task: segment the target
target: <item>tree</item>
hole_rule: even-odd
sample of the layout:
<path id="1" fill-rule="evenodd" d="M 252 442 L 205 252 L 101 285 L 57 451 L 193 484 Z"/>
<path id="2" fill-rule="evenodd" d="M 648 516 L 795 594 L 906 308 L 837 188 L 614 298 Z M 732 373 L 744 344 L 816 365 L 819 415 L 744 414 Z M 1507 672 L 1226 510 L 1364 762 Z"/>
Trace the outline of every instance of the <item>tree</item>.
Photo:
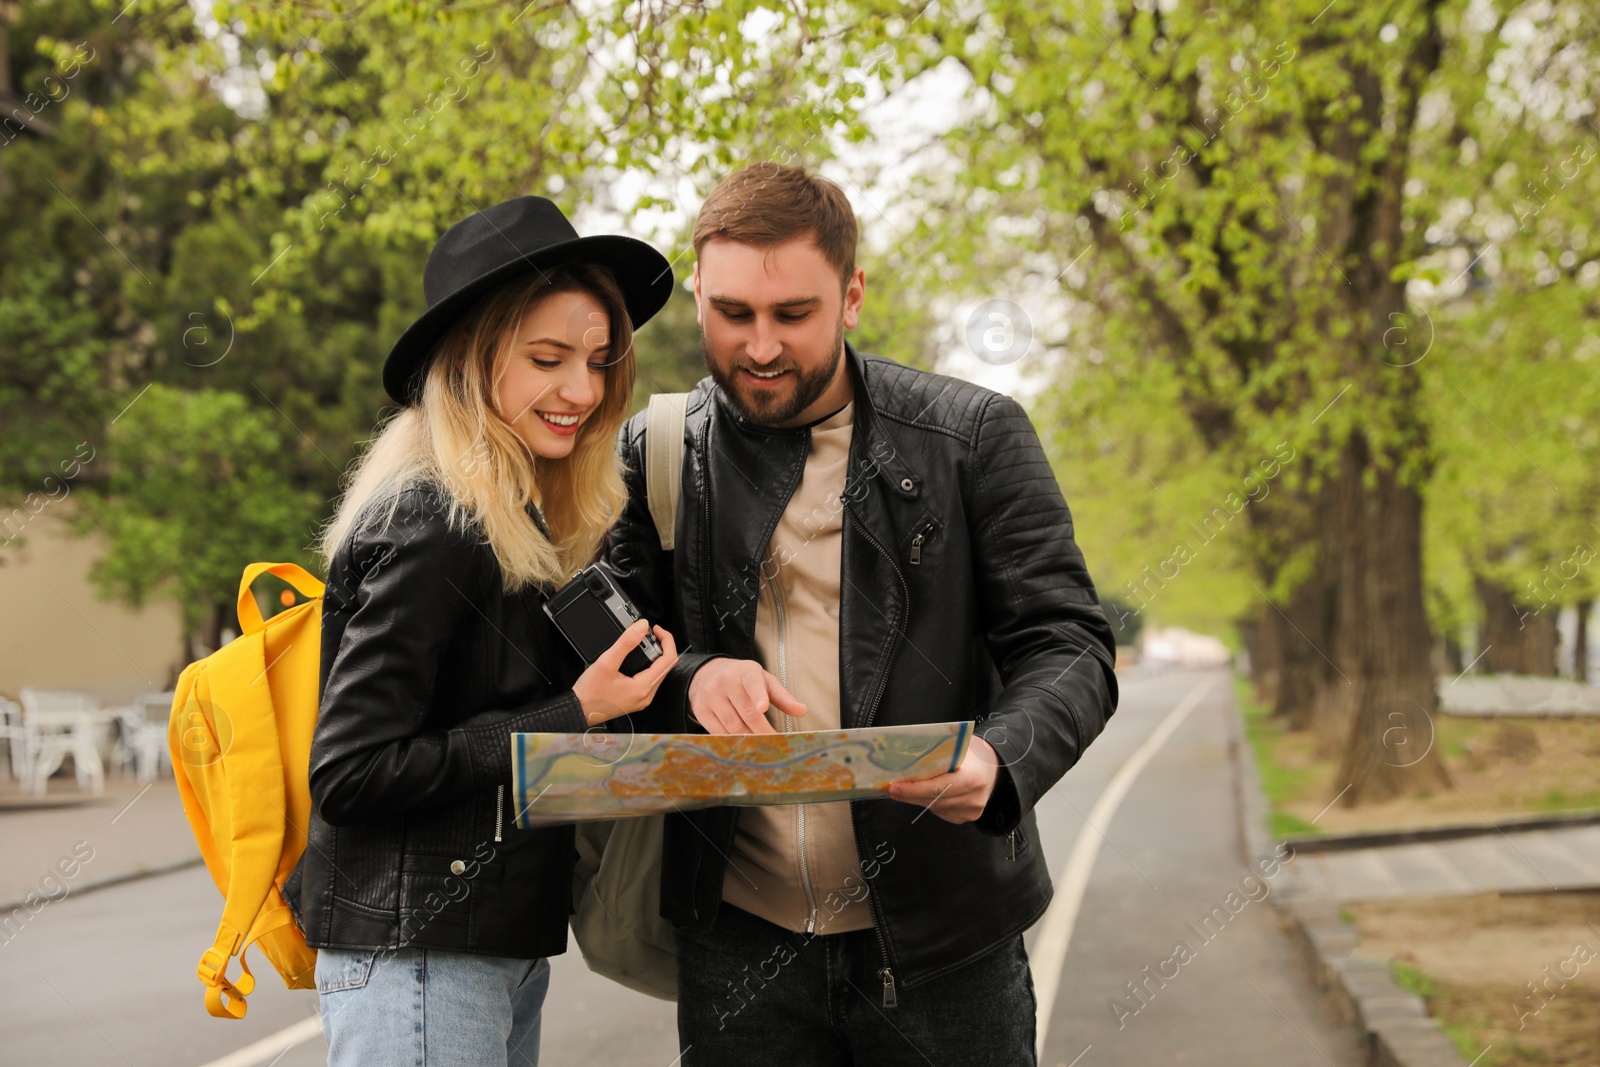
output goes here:
<path id="1" fill-rule="evenodd" d="M 39 205 L 0 235 L 0 326 L 12 327 L 0 384 L 0 410 L 31 430 L 7 441 L 7 494 L 25 497 L 83 438 L 101 451 L 75 471 L 99 494 L 82 512 L 80 528 L 105 531 L 116 545 L 101 570 L 102 589 L 134 602 L 163 592 L 180 598 L 202 645 L 213 646 L 240 567 L 265 552 L 295 559 L 329 509 L 342 472 L 389 405 L 377 378 L 388 345 L 423 307 L 420 268 L 430 243 L 450 224 L 483 205 L 529 192 L 553 196 L 569 211 L 604 196 L 628 167 L 713 138 L 721 159 L 789 141 L 826 152 L 815 100 L 723 98 L 712 121 L 703 105 L 740 51 L 716 43 L 736 35 L 740 19 L 708 11 L 702 27 L 636 20 L 622 5 L 584 13 L 566 5 L 422 9 L 411 3 L 154 6 L 127 20 L 110 0 L 58 0 L 28 8 L 12 36 L 14 82 L 34 83 L 71 57 L 79 40 L 96 56 L 56 108 L 54 139 L 7 146 L 0 179 L 18 202 Z M 173 468 L 193 484 L 140 477 L 165 449 L 197 448 L 226 419 L 272 434 L 250 453 L 239 440 L 209 458 L 270 498 L 269 511 L 216 510 L 212 471 L 177 454 Z M 702 375 L 692 307 L 680 297 L 640 347 L 664 353 L 647 366 L 646 386 L 684 388 Z M 216 557 L 182 570 L 172 547 L 209 528 Z M 783 63 L 759 52 L 774 87 L 796 85 Z M 649 55 L 655 74 L 616 67 L 627 52 Z"/>
<path id="2" fill-rule="evenodd" d="M 1276 601 L 1291 605 L 1313 570 L 1323 575 L 1302 617 L 1329 620 L 1310 640 L 1333 673 L 1311 680 L 1324 730 L 1341 738 L 1344 803 L 1358 803 L 1447 782 L 1436 751 L 1412 760 L 1436 704 L 1422 572 L 1423 489 L 1436 461 L 1420 367 L 1397 348 L 1396 328 L 1411 319 L 1407 282 L 1449 262 L 1451 199 L 1535 175 L 1549 161 L 1584 159 L 1596 64 L 1571 5 L 1485 7 L 1426 1 L 1378 5 L 1213 5 L 1202 8 L 1088 2 L 1062 9 L 999 2 L 925 12 L 901 69 L 914 73 L 954 62 L 973 81 L 973 108 L 947 138 L 964 204 L 981 195 L 986 211 L 967 215 L 971 226 L 1011 233 L 1034 269 L 1062 280 L 1063 299 L 1092 303 L 1113 357 L 1165 362 L 1180 383 L 1178 408 L 1223 465 L 1242 473 L 1279 440 L 1293 441 L 1307 457 L 1279 500 L 1299 506 L 1253 513 L 1278 532 L 1256 542 L 1256 569 Z M 1536 258 L 1575 252 L 1579 267 L 1595 254 L 1550 226 L 1507 244 L 1497 267 L 1519 274 Z M 919 237 L 935 243 L 956 213 L 933 212 Z M 1521 53 L 1507 22 L 1530 31 L 1543 65 Z M 1561 180 L 1578 185 L 1593 178 L 1568 166 Z M 1515 210 L 1505 207 L 1471 227 L 1494 225 Z M 1539 90 L 1506 107 L 1516 90 L 1533 82 Z M 1568 217 L 1586 200 L 1567 188 Z M 1549 206 L 1540 227 L 1562 213 Z"/>
<path id="3" fill-rule="evenodd" d="M 1476 666 L 1482 670 L 1552 675 L 1556 672 L 1556 616 L 1565 607 L 1577 608 L 1580 619 L 1600 588 L 1600 567 L 1595 567 L 1600 536 L 1600 378 L 1593 365 L 1600 352 L 1593 326 L 1600 309 L 1600 269 L 1584 275 L 1564 270 L 1530 286 L 1511 279 L 1481 286 L 1436 308 L 1439 342 L 1451 355 L 1429 392 L 1429 402 L 1439 413 L 1441 463 L 1430 488 L 1429 570 L 1441 611 L 1459 627 L 1475 621 L 1482 625 Z M 1466 406 L 1467 418 L 1450 419 L 1444 413 Z"/>
<path id="4" fill-rule="evenodd" d="M 190 660 L 220 647 L 222 629 L 231 624 L 235 592 L 244 561 L 268 560 L 310 563 L 305 516 L 314 513 L 316 501 L 294 486 L 277 461 L 286 441 L 275 418 L 254 409 L 241 394 L 214 390 L 182 391 L 157 384 L 111 429 L 109 446 L 117 461 L 105 494 L 89 497 L 78 520 L 82 528 L 103 530 L 110 538 L 110 550 L 93 565 L 92 576 L 101 589 L 137 606 L 156 595 L 168 595 L 182 605 L 185 641 Z"/>

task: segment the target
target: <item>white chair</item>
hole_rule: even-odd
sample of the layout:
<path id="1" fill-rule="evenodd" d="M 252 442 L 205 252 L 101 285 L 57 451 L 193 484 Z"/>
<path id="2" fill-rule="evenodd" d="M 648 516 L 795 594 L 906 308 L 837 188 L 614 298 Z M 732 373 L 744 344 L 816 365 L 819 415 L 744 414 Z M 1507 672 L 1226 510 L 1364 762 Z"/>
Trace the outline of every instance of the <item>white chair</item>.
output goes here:
<path id="1" fill-rule="evenodd" d="M 118 709 L 117 718 L 121 735 L 117 751 L 112 759 L 116 765 L 132 762 L 138 782 L 149 782 L 170 769 L 170 757 L 167 744 L 168 720 L 174 692 L 139 694 L 132 706 Z"/>
<path id="2" fill-rule="evenodd" d="M 0 734 L 7 743 L 9 764 L 12 777 L 20 781 L 27 780 L 24 772 L 25 758 L 25 738 L 20 704 L 0 696 Z"/>
<path id="3" fill-rule="evenodd" d="M 41 796 L 47 793 L 49 779 L 70 754 L 73 758 L 79 789 L 96 794 L 104 791 L 104 768 L 99 749 L 99 736 L 105 729 L 104 718 L 97 715 L 100 701 L 91 695 L 76 692 L 23 687 L 21 691 L 23 760 L 22 786 L 25 791 Z"/>

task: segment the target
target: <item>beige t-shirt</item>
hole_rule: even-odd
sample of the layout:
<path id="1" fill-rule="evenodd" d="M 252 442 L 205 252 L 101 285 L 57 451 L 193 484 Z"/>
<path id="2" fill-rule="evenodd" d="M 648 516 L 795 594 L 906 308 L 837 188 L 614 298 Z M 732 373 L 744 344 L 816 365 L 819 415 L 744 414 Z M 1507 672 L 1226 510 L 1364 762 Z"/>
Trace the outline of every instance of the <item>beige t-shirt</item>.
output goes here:
<path id="1" fill-rule="evenodd" d="M 773 533 L 762 567 L 754 638 L 759 659 L 807 709 L 807 715 L 792 720 L 774 707 L 767 716 L 777 730 L 835 730 L 841 726 L 839 678 L 839 611 L 843 513 L 854 412 L 854 402 L 811 428 L 810 451 L 801 481 Z M 730 864 L 724 877 L 724 900 L 787 929 L 804 932 L 814 914 L 816 933 L 841 933 L 873 926 L 851 824 L 848 801 L 815 804 L 740 808 Z"/>

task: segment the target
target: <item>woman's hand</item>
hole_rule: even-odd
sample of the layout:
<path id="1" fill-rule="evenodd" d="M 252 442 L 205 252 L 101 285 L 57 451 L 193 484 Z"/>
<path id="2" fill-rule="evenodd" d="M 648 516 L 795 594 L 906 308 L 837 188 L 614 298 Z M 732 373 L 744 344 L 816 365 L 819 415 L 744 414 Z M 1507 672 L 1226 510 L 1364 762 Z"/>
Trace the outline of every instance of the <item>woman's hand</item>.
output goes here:
<path id="1" fill-rule="evenodd" d="M 573 686 L 589 725 L 593 726 L 641 709 L 649 704 L 667 673 L 677 661 L 678 655 L 673 636 L 661 626 L 654 626 L 653 631 L 662 645 L 663 654 L 645 670 L 633 676 L 620 673 L 623 660 L 643 641 L 649 628 L 647 621 L 640 619 L 625 630 L 615 643 L 581 674 Z"/>

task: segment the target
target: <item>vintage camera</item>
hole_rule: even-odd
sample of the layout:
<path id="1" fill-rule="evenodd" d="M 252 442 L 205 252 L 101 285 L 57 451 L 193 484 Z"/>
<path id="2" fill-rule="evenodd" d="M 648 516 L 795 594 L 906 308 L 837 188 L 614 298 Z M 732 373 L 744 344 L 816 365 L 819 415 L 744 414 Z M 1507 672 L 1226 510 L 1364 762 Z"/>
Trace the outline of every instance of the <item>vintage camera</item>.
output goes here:
<path id="1" fill-rule="evenodd" d="M 544 602 L 543 609 L 587 665 L 591 664 L 617 641 L 623 632 L 639 618 L 637 610 L 605 572 L 592 565 L 579 571 L 569 583 Z M 654 633 L 647 633 L 638 648 L 633 649 L 623 661 L 621 672 L 630 676 L 639 674 L 664 653 Z"/>

